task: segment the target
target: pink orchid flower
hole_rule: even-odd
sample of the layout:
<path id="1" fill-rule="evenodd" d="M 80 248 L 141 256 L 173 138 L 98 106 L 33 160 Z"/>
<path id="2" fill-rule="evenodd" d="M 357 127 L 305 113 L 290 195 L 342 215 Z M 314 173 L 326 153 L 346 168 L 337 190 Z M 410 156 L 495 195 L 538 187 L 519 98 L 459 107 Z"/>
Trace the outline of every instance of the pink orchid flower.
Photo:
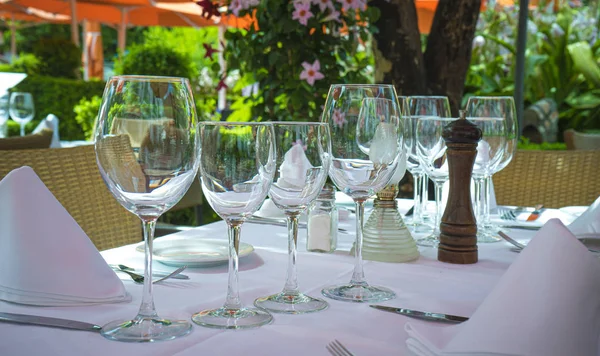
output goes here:
<path id="1" fill-rule="evenodd" d="M 342 9 L 345 10 L 354 9 L 358 10 L 366 7 L 366 2 L 362 0 L 338 0 L 342 5 Z"/>
<path id="2" fill-rule="evenodd" d="M 313 3 L 319 6 L 321 12 L 325 12 L 325 10 L 329 8 L 329 9 L 334 10 L 334 6 L 331 0 L 312 0 Z"/>
<path id="3" fill-rule="evenodd" d="M 292 15 L 292 19 L 297 20 L 303 25 L 306 26 L 309 18 L 313 17 L 313 15 L 310 11 L 310 3 L 298 2 L 297 1 L 294 5 L 295 10 Z"/>
<path id="4" fill-rule="evenodd" d="M 302 65 L 304 69 L 300 74 L 300 78 L 305 80 L 313 87 L 315 80 L 319 80 L 324 78 L 324 75 L 320 71 L 320 63 L 318 59 L 311 65 L 311 64 L 307 62 L 303 62 Z"/>
<path id="5" fill-rule="evenodd" d="M 335 109 L 333 113 L 333 118 L 334 124 L 338 126 L 340 128 L 342 128 L 347 121 L 345 118 L 345 113 L 341 112 L 339 109 Z"/>
<path id="6" fill-rule="evenodd" d="M 326 16 L 326 17 L 322 20 L 326 22 L 329 21 L 335 21 L 339 23 L 341 23 L 340 16 L 340 12 L 335 10 L 332 10 L 329 15 Z"/>

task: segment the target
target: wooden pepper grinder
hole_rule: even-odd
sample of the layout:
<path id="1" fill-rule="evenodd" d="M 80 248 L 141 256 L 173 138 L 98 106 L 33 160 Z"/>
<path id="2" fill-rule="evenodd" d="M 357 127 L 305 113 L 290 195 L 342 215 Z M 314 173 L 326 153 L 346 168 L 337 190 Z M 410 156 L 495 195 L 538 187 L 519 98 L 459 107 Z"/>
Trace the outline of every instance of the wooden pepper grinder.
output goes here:
<path id="1" fill-rule="evenodd" d="M 481 130 L 474 124 L 466 120 L 466 111 L 460 111 L 460 118 L 446 126 L 443 132 L 443 137 L 446 143 L 447 148 L 446 152 L 449 170 L 449 194 L 446 208 L 441 220 L 440 231 L 440 242 L 438 246 L 438 261 L 459 264 L 469 264 L 478 262 L 477 236 L 477 227 L 472 205 L 470 187 L 473 167 L 477 153 L 477 145 L 482 136 Z"/>

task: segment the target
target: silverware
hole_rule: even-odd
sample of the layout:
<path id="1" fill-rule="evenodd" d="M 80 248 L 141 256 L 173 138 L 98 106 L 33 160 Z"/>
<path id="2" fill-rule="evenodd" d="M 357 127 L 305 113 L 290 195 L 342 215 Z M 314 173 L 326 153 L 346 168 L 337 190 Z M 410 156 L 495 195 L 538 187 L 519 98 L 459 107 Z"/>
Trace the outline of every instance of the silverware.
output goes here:
<path id="1" fill-rule="evenodd" d="M 520 250 L 524 249 L 527 245 L 522 244 L 512 238 L 506 234 L 501 231 L 497 233 L 504 239 L 516 247 Z M 587 243 L 588 239 L 584 237 L 577 237 L 578 239 L 588 250 L 589 251 L 593 253 L 600 253 L 600 250 L 598 250 L 587 247 L 586 243 Z"/>
<path id="2" fill-rule="evenodd" d="M 460 323 L 468 320 L 470 318 L 448 314 L 438 313 L 425 312 L 419 311 L 403 308 L 392 307 L 379 305 L 369 305 L 370 307 L 381 310 L 395 313 L 400 314 L 422 320 L 443 322 L 452 323 Z"/>
<path id="3" fill-rule="evenodd" d="M 0 321 L 23 324 L 43 326 L 77 330 L 98 332 L 102 329 L 100 326 L 89 323 L 78 321 L 50 317 L 31 315 L 8 313 L 0 312 Z"/>
<path id="4" fill-rule="evenodd" d="M 250 223 L 268 225 L 283 226 L 287 226 L 287 222 L 283 219 L 271 218 L 260 217 L 254 215 L 247 218 L 246 222 Z M 298 225 L 299 228 L 306 228 L 307 224 L 303 222 L 299 222 Z M 342 233 L 348 233 L 347 229 L 339 228 L 338 227 L 338 231 Z"/>
<path id="5" fill-rule="evenodd" d="M 528 208 L 524 207 L 518 207 L 514 209 L 502 208 L 498 208 L 498 214 L 501 220 L 509 220 L 513 221 L 516 220 L 518 213 L 525 211 Z"/>
<path id="6" fill-rule="evenodd" d="M 327 350 L 331 355 L 336 356 L 353 356 L 353 354 L 340 342 L 336 339 L 335 340 L 329 343 L 326 347 Z"/>
<path id="7" fill-rule="evenodd" d="M 527 221 L 534 221 L 539 217 L 543 210 L 544 205 L 543 204 L 539 204 L 535 206 L 534 211 L 530 214 L 526 220 Z"/>
<path id="8" fill-rule="evenodd" d="M 540 229 L 542 227 L 540 226 L 535 226 L 517 225 L 499 225 L 499 227 L 504 228 L 520 229 L 527 230 L 533 230 L 535 231 Z"/>
<path id="9" fill-rule="evenodd" d="M 126 266 L 126 265 L 121 264 L 113 265 L 115 264 L 109 266 L 116 271 L 127 271 L 138 274 L 138 275 L 142 276 L 143 272 L 136 271 L 134 268 Z M 172 273 L 160 272 L 154 272 L 153 270 L 153 277 L 157 277 L 161 278 L 170 274 Z M 190 278 L 189 276 L 182 274 L 177 274 L 172 276 L 171 277 L 171 278 L 176 279 L 184 279 L 186 280 Z"/>
<path id="10" fill-rule="evenodd" d="M 144 276 L 127 270 L 119 269 L 114 269 L 118 272 L 121 272 L 129 275 L 135 283 L 142 284 L 144 283 Z M 154 282 L 151 283 L 155 284 L 165 280 L 166 279 L 171 278 L 175 276 L 180 273 L 188 267 L 186 266 L 182 266 L 172 272 L 168 274 L 164 275 L 158 279 L 152 281 Z"/>

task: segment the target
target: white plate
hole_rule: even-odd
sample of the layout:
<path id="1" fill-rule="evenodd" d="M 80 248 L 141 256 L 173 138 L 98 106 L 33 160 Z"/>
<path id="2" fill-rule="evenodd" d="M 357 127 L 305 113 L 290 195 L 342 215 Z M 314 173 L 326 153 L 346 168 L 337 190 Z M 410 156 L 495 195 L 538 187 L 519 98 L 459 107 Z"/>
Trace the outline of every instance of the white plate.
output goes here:
<path id="1" fill-rule="evenodd" d="M 227 240 L 203 238 L 185 238 L 159 238 L 155 240 L 153 246 L 153 259 L 170 266 L 207 267 L 223 264 L 228 262 L 228 244 Z M 240 242 L 239 251 L 239 258 L 245 257 L 252 253 L 255 248 L 251 245 L 246 243 Z M 144 252 L 144 242 L 135 247 L 137 251 Z"/>
<path id="2" fill-rule="evenodd" d="M 568 207 L 559 208 L 558 210 L 565 213 L 578 217 L 590 207 L 588 206 L 566 206 Z"/>

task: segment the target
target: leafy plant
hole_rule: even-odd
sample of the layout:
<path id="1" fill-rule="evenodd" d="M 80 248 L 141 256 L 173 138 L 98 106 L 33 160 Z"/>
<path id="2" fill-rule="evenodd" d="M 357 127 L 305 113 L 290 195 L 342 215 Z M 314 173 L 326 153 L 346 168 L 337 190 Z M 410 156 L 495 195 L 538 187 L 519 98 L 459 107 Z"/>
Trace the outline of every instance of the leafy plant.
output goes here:
<path id="1" fill-rule="evenodd" d="M 58 38 L 43 38 L 34 44 L 32 51 L 33 55 L 39 59 L 39 74 L 49 76 L 76 79 L 80 77 L 80 72 L 82 64 L 81 59 L 81 50 L 69 40 Z"/>
<path id="2" fill-rule="evenodd" d="M 193 65 L 189 54 L 180 52 L 163 43 L 152 43 L 130 46 L 128 52 L 116 61 L 114 70 L 116 74 L 137 75 L 145 75 L 168 76 L 190 78 L 195 78 L 197 74 L 196 68 Z"/>
<path id="3" fill-rule="evenodd" d="M 238 16 L 252 16 L 253 22 L 248 30 L 235 30 L 226 32 L 227 47 L 225 53 L 229 72 L 239 71 L 240 78 L 232 90 L 236 91 L 258 82 L 258 93 L 237 101 L 234 105 L 245 114 L 243 119 L 264 120 L 291 120 L 314 121 L 319 120 L 330 83 L 358 83 L 373 82 L 373 60 L 367 51 L 370 33 L 376 29 L 371 25 L 379 16 L 378 10 L 367 6 L 366 1 L 356 0 L 351 2 L 329 1 L 310 2 L 306 1 L 267 0 L 255 1 L 231 1 L 228 11 Z M 244 104 L 249 105 L 249 110 L 244 108 Z"/>
<path id="4" fill-rule="evenodd" d="M 89 99 L 87 98 L 82 98 L 79 102 L 73 109 L 76 115 L 75 118 L 76 122 L 80 125 L 85 135 L 85 140 L 91 140 L 93 136 L 95 123 L 97 119 L 98 113 L 103 99 L 99 96 L 94 96 Z"/>

